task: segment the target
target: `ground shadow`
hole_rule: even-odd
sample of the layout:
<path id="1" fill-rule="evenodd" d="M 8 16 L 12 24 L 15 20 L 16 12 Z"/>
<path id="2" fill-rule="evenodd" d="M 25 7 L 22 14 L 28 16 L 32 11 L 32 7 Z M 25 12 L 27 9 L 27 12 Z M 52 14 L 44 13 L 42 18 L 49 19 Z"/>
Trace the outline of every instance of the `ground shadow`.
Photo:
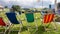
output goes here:
<path id="1" fill-rule="evenodd" d="M 38 28 L 38 32 L 37 30 L 34 34 L 44 34 L 45 30 L 43 26 L 41 24 Z"/>

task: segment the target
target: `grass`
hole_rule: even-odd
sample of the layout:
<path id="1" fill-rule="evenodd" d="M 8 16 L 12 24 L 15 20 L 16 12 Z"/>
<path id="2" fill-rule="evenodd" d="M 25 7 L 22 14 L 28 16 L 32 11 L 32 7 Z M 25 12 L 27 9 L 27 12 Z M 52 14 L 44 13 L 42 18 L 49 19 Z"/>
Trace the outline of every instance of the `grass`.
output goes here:
<path id="1" fill-rule="evenodd" d="M 42 22 L 41 22 L 41 18 L 40 18 L 41 14 L 40 13 L 34 13 L 34 17 L 36 19 L 37 16 L 37 20 L 32 23 L 29 23 L 30 26 L 32 26 L 29 28 L 30 31 L 27 30 L 27 24 L 28 22 L 25 20 L 25 14 L 22 14 L 22 15 L 17 15 L 16 17 L 17 17 L 17 20 L 20 21 L 20 18 L 22 20 L 22 23 L 23 23 L 23 27 L 21 32 L 21 34 L 60 34 L 60 25 L 58 23 L 57 26 L 58 26 L 58 31 L 52 30 L 47 32 L 43 28 L 41 25 Z M 6 17 L 5 13 L 0 13 L 0 16 L 2 16 L 5 22 L 8 23 L 9 20 L 8 20 L 8 18 Z M 13 27 L 11 27 L 11 30 L 19 30 L 19 25 L 16 25 L 16 24 Z M 37 32 L 35 28 L 33 29 L 33 27 L 35 27 L 35 22 L 38 25 L 38 31 Z M 16 31 L 12 31 L 11 34 L 17 34 L 17 32 Z M 53 29 L 53 26 L 52 25 L 50 25 L 50 29 Z M 0 31 L 2 31 L 2 29 L 0 29 Z M 21 26 L 21 25 L 20 25 Z M 4 29 L 3 29 L 4 30 Z"/>

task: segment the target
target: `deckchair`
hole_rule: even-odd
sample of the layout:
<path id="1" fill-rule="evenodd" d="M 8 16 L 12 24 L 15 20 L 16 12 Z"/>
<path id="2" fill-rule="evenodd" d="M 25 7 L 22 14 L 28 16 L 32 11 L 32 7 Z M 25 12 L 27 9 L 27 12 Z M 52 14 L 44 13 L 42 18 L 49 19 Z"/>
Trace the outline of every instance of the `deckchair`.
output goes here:
<path id="1" fill-rule="evenodd" d="M 35 21 L 34 16 L 35 15 L 31 12 L 27 12 L 26 14 L 25 12 L 27 22 L 29 23 L 33 23 Z M 36 23 L 35 22 L 36 30 L 38 29 L 38 28 Z M 28 32 L 29 30 L 29 24 L 27 24 L 28 28 Z M 32 28 L 33 28 L 33 27 L 32 26 Z"/>
<path id="2" fill-rule="evenodd" d="M 56 23 L 60 24 L 60 15 L 59 11 L 57 11 L 55 21 Z"/>
<path id="3" fill-rule="evenodd" d="M 0 17 L 0 26 L 5 28 L 4 31 L 5 32 L 0 32 L 0 34 L 2 33 L 6 34 L 6 31 L 10 28 L 8 28 L 6 23 L 4 22 L 2 17 Z"/>
<path id="4" fill-rule="evenodd" d="M 53 14 L 45 14 L 43 20 L 43 24 L 45 24 L 49 24 L 47 23 L 51 24 L 52 20 L 53 22 L 54 20 L 55 15 Z M 46 29 L 45 25 L 44 26 L 45 30 Z M 55 23 L 55 25 L 56 25 L 56 24 Z M 48 26 L 49 26 L 49 25 L 48 25 Z"/>
<path id="5" fill-rule="evenodd" d="M 58 15 L 60 15 L 60 8 L 57 12 Z"/>
<path id="6" fill-rule="evenodd" d="M 6 15 L 10 21 L 10 22 L 12 25 L 11 26 L 15 24 L 20 24 L 21 25 L 22 24 L 20 20 L 19 23 L 16 17 L 16 13 L 10 12 L 11 13 L 6 13 Z M 20 32 L 22 27 L 20 25 L 20 29 L 18 33 Z M 9 30 L 9 34 L 11 31 L 12 30 Z"/>
<path id="7" fill-rule="evenodd" d="M 33 13 L 26 13 L 27 22 L 32 23 L 30 22 L 34 22 L 34 17 Z"/>

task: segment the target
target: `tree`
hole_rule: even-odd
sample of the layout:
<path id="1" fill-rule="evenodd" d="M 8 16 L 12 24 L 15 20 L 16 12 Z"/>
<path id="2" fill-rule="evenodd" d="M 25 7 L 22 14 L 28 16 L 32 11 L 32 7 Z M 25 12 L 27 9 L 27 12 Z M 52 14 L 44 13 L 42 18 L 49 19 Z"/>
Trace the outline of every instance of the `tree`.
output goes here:
<path id="1" fill-rule="evenodd" d="M 43 10 L 47 10 L 49 8 L 43 8 Z"/>
<path id="2" fill-rule="evenodd" d="M 6 8 L 8 8 L 8 6 L 3 7 Z"/>
<path id="3" fill-rule="evenodd" d="M 13 11 L 20 11 L 21 7 L 18 5 L 13 5 L 12 7 Z"/>

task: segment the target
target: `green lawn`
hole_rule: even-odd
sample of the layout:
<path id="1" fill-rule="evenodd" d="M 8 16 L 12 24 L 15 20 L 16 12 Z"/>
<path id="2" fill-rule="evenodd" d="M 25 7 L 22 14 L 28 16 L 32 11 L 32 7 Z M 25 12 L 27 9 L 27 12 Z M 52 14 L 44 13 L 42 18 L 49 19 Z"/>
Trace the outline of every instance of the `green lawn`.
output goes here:
<path id="1" fill-rule="evenodd" d="M 44 30 L 41 25 L 42 21 L 41 23 L 41 17 L 40 19 L 41 14 L 39 13 L 34 13 L 34 18 L 38 17 L 37 18 L 37 20 L 32 23 L 30 23 L 28 24 L 32 27 L 30 27 L 28 32 L 27 27 L 27 23 L 28 23 L 25 19 L 25 14 L 19 15 L 16 16 L 19 22 L 20 18 L 21 19 L 23 24 L 23 28 L 22 29 L 21 34 L 60 34 L 60 25 L 58 24 L 57 23 L 58 28 L 57 32 L 56 30 L 47 31 L 49 32 L 44 31 Z M 0 13 L 0 17 L 1 15 L 6 23 L 9 21 L 6 16 L 5 13 Z M 19 30 L 19 25 L 16 25 L 16 24 L 12 27 L 10 28 L 13 30 Z M 35 23 L 38 25 L 38 30 L 37 32 L 35 28 L 33 30 L 33 27 L 35 27 Z M 51 25 L 48 27 L 51 29 L 55 28 Z M 10 33 L 12 34 L 16 34 L 18 33 L 14 31 L 12 32 Z M 0 29 L 0 31 L 3 30 L 5 29 Z M 20 24 L 20 26 L 21 26 L 21 25 Z"/>

